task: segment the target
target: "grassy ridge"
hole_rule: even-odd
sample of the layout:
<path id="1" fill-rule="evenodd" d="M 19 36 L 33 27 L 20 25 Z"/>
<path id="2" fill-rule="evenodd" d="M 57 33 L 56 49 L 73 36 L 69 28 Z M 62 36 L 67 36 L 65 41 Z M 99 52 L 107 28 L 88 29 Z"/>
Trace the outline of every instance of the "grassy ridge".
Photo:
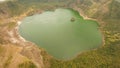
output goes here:
<path id="1" fill-rule="evenodd" d="M 114 43 L 111 43 L 113 44 L 102 47 L 97 50 L 89 51 L 90 52 L 83 53 L 79 55 L 74 59 L 69 61 L 65 61 L 52 59 L 51 62 L 51 68 L 118 68 L 120 67 L 119 62 L 120 64 L 119 56 L 120 58 L 119 52 L 120 54 L 120 44 L 119 46 L 120 43 L 118 42 Z M 118 43 L 119 43 L 119 44 L 115 44 Z"/>
<path id="2" fill-rule="evenodd" d="M 96 50 L 92 50 L 81 54 L 79 55 L 75 58 L 71 60 L 67 61 L 57 60 L 53 58 L 52 59 L 48 59 L 48 55 L 46 58 L 46 52 L 45 52 L 42 54 L 44 57 L 45 62 L 44 63 L 46 67 L 47 68 L 50 66 L 50 68 L 120 68 L 120 53 L 119 55 L 120 51 L 120 26 L 120 3 L 117 2 L 113 0 L 111 2 L 109 5 L 109 11 L 105 12 L 107 13 L 102 13 L 103 9 L 98 11 L 97 11 L 94 13 L 92 9 L 96 9 L 98 10 L 97 5 L 91 5 L 94 3 L 90 2 L 93 0 L 79 0 L 80 2 L 80 3 L 74 0 L 64 1 L 66 0 L 19 0 L 15 1 L 9 1 L 5 3 L 0 4 L 0 15 L 5 14 L 3 15 L 8 15 L 8 17 L 11 17 L 18 16 L 24 13 L 31 8 L 35 10 L 33 11 L 42 10 L 50 10 L 59 7 L 66 7 L 70 8 L 70 5 L 75 2 L 76 6 L 82 9 L 86 15 L 95 19 L 100 20 L 103 22 L 104 22 L 104 26 L 102 26 L 105 39 L 105 43 L 107 43 L 103 46 L 102 46 Z M 34 65 L 34 64 L 30 62 L 26 62 L 22 64 L 21 63 L 19 67 L 22 68 L 26 66 L 28 67 L 32 65 L 33 67 Z M 101 1 L 105 1 L 103 0 L 98 0 L 94 0 L 92 1 L 97 2 L 103 4 L 104 2 Z M 0 43 L 3 43 L 1 36 L 0 37 Z M 10 25 L 10 26 L 11 27 L 13 24 Z M 108 0 L 105 0 L 106 1 Z"/>

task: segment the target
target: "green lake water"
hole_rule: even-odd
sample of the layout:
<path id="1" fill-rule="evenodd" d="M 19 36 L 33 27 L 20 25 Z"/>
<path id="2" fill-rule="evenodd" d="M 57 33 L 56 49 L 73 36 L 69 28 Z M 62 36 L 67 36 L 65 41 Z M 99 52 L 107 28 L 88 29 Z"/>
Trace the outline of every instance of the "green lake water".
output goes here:
<path id="1" fill-rule="evenodd" d="M 19 32 L 21 36 L 27 40 L 35 43 L 40 47 L 44 48 L 49 54 L 58 59 L 69 59 L 74 57 L 78 54 L 85 51 L 99 47 L 102 43 L 102 36 L 100 31 L 99 30 L 99 26 L 97 22 L 96 21 L 88 20 L 84 20 L 82 16 L 80 16 L 78 12 L 71 9 L 57 9 L 54 11 L 48 11 L 41 13 L 43 14 L 38 14 L 31 16 L 29 16 L 25 18 L 22 20 L 22 24 L 19 27 Z"/>

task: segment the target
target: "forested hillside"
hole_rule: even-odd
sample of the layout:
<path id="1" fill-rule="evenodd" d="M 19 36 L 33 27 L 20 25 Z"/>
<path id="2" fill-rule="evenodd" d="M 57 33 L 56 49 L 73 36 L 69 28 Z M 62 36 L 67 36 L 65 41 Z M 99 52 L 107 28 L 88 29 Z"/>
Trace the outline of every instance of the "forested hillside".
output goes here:
<path id="1" fill-rule="evenodd" d="M 0 3 L 0 63 L 0 68 L 45 68 L 120 68 L 120 26 L 120 4 L 119 0 L 11 0 L 13 1 L 8 1 Z M 58 60 L 52 57 L 43 49 L 38 47 L 34 44 L 30 42 L 26 42 L 22 41 L 19 38 L 16 28 L 17 24 L 17 20 L 18 21 L 24 18 L 24 17 L 50 10 L 51 11 L 52 11 L 57 8 L 71 8 L 77 10 L 82 16 L 97 20 L 99 22 L 100 26 L 101 33 L 103 34 L 103 44 L 99 48 L 82 53 L 77 56 L 76 57 L 76 58 L 66 61 L 60 60 Z M 17 43 L 14 43 L 10 40 L 12 39 L 13 41 L 13 37 L 16 41 L 17 39 Z"/>

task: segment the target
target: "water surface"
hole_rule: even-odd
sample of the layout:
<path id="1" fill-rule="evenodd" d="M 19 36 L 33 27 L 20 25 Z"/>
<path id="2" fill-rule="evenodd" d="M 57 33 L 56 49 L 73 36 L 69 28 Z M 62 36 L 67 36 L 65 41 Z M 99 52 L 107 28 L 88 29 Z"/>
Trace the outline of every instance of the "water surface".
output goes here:
<path id="1" fill-rule="evenodd" d="M 31 41 L 35 43 L 41 47 L 45 49 L 46 49 L 47 52 L 53 56 L 58 59 L 68 59 L 73 57 L 79 53 L 84 51 L 96 48 L 100 46 L 102 42 L 102 36 L 98 28 L 99 28 L 98 23 L 95 21 L 89 20 L 85 20 L 80 16 L 78 12 L 70 9 L 57 9 L 54 11 L 47 11 L 41 14 L 39 14 L 27 17 L 22 20 L 22 24 L 19 27 L 19 31 L 20 35 L 26 39 L 27 40 Z"/>

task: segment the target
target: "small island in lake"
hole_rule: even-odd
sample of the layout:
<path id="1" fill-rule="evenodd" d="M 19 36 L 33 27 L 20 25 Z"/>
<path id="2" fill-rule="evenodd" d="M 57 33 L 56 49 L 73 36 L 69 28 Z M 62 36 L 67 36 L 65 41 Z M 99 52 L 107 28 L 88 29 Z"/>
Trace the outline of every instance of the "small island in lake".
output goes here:
<path id="1" fill-rule="evenodd" d="M 71 22 L 74 22 L 75 20 L 75 18 L 73 16 L 71 19 Z"/>

